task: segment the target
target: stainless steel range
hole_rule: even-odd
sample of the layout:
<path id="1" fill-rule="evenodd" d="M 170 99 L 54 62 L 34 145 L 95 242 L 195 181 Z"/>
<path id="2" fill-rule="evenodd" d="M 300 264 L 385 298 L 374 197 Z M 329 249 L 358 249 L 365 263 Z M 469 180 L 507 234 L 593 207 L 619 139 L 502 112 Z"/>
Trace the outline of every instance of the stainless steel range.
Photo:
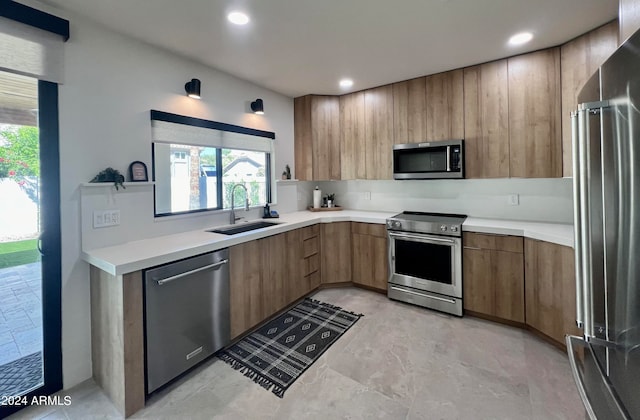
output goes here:
<path id="1" fill-rule="evenodd" d="M 462 297 L 462 224 L 467 217 L 462 215 L 415 212 L 405 211 L 386 220 L 389 242 L 389 265 L 388 298 L 398 300 L 460 316 L 463 312 Z"/>

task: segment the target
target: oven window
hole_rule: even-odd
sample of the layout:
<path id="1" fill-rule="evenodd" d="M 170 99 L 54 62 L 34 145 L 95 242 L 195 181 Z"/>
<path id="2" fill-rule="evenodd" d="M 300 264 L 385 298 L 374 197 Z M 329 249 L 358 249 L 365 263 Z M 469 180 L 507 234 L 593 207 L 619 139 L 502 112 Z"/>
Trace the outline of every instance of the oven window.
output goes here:
<path id="1" fill-rule="evenodd" d="M 439 147 L 408 149 L 403 149 L 394 151 L 394 172 L 399 173 L 439 172 L 443 172 L 447 170 L 446 147 Z"/>
<path id="2" fill-rule="evenodd" d="M 452 284 L 452 260 L 453 256 L 452 247 L 444 245 L 440 245 L 395 239 L 395 273 L 433 281 L 445 284 Z"/>

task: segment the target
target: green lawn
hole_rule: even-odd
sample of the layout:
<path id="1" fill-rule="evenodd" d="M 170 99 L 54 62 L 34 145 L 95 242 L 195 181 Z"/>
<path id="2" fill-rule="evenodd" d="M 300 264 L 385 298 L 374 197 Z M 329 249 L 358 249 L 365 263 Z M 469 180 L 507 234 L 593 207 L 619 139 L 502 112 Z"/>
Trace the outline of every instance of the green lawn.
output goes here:
<path id="1" fill-rule="evenodd" d="M 0 243 L 0 269 L 9 267 L 22 265 L 32 263 L 37 261 L 40 259 L 40 255 L 37 249 L 37 240 L 35 239 L 29 240 Z"/>

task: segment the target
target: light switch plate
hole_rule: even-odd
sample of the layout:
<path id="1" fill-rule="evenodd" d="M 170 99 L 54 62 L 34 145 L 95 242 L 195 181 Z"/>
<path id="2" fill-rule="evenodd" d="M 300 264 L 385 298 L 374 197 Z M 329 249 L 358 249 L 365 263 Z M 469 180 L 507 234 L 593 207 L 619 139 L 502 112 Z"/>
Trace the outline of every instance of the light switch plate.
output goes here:
<path id="1" fill-rule="evenodd" d="M 508 204 L 514 206 L 520 205 L 519 204 L 519 194 L 510 194 L 508 197 Z"/>
<path id="2" fill-rule="evenodd" d="M 116 209 L 112 209 L 108 210 L 95 210 L 93 213 L 93 228 L 101 228 L 113 226 L 116 226 L 120 224 L 120 210 Z"/>

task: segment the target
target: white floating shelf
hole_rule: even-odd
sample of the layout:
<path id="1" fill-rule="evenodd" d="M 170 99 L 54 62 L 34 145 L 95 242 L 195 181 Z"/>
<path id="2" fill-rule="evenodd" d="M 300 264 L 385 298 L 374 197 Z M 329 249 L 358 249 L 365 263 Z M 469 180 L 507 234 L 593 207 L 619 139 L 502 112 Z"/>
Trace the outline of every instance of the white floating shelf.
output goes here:
<path id="1" fill-rule="evenodd" d="M 81 187 L 97 188 L 115 187 L 114 182 L 100 182 L 94 183 L 89 182 L 85 183 L 81 183 Z M 124 182 L 123 185 L 125 187 L 148 186 L 152 186 L 156 183 L 152 181 L 147 181 L 143 182 Z"/>
<path id="2" fill-rule="evenodd" d="M 290 179 L 284 180 L 280 179 L 276 179 L 276 183 L 279 184 L 287 185 L 288 184 L 293 184 L 299 181 L 298 179 Z"/>

